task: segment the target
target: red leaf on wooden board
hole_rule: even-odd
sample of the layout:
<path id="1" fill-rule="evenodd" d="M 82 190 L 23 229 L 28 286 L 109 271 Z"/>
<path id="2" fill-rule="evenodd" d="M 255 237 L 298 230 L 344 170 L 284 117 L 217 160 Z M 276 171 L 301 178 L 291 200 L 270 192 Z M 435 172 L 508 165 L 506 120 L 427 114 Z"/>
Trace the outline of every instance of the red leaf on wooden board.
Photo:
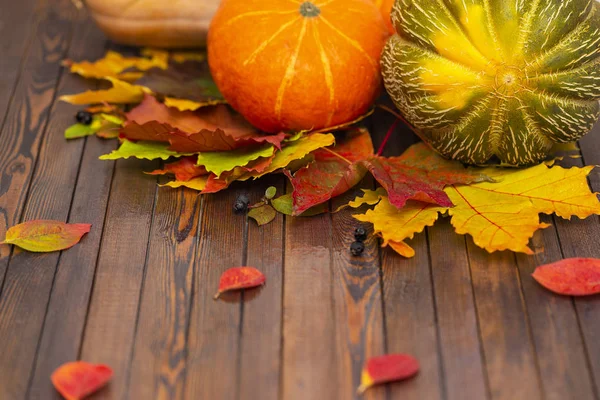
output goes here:
<path id="1" fill-rule="evenodd" d="M 174 108 L 170 108 L 159 102 L 152 96 L 146 95 L 141 103 L 127 114 L 127 122 L 121 132 L 125 138 L 133 140 L 144 140 L 166 142 L 171 144 L 170 150 L 186 153 L 217 151 L 226 151 L 248 146 L 270 143 L 279 148 L 286 136 L 283 132 L 276 135 L 264 135 L 260 133 L 239 115 L 234 113 L 225 105 L 219 105 L 202 108 L 196 111 L 180 111 Z"/>
<path id="2" fill-rule="evenodd" d="M 406 354 L 391 354 L 382 356 L 370 358 L 363 367 L 361 378 L 361 384 L 357 392 L 361 394 L 371 387 L 378 384 L 402 380 L 407 379 L 417 374 L 420 368 L 419 363 L 414 357 Z"/>
<path id="3" fill-rule="evenodd" d="M 423 143 L 417 143 L 411 147 L 399 157 L 373 157 L 362 163 L 369 170 L 377 181 L 385 188 L 388 193 L 390 203 L 399 208 L 403 208 L 407 200 L 412 199 L 440 205 L 446 207 L 452 207 L 453 205 L 449 197 L 443 190 L 447 185 L 456 184 L 466 184 L 492 180 L 475 169 L 467 169 L 459 162 L 445 159 L 433 151 Z"/>
<path id="4" fill-rule="evenodd" d="M 293 215 L 299 215 L 316 205 L 321 204 L 344 193 L 361 181 L 367 171 L 359 162 L 373 156 L 374 150 L 370 135 L 367 129 L 357 128 L 347 132 L 344 138 L 336 140 L 336 145 L 330 149 L 322 148 L 313 153 L 315 161 L 300 169 L 292 176 L 289 172 L 285 172 L 293 185 Z"/>
<path id="5" fill-rule="evenodd" d="M 49 252 L 63 250 L 71 247 L 78 243 L 85 234 L 89 232 L 91 228 L 91 224 L 70 224 L 58 221 L 44 220 L 33 220 L 12 227 L 8 229 L 5 240 L 1 244 L 12 244 L 29 251 L 34 252 Z"/>
<path id="6" fill-rule="evenodd" d="M 216 299 L 223 293 L 229 291 L 256 287 L 265 284 L 266 278 L 260 271 L 255 268 L 245 266 L 247 267 L 236 267 L 228 269 L 221 275 L 218 292 L 213 298 Z"/>
<path id="7" fill-rule="evenodd" d="M 51 380 L 56 390 L 67 400 L 80 400 L 97 391 L 107 384 L 113 376 L 113 372 L 111 368 L 105 365 L 99 364 L 96 365 L 81 361 L 67 363 L 62 365 L 52 373 Z"/>
<path id="8" fill-rule="evenodd" d="M 177 161 L 165 165 L 163 169 L 158 169 L 146 174 L 153 175 L 162 175 L 169 174 L 174 175 L 177 181 L 188 181 L 199 176 L 210 174 L 203 166 L 197 166 L 197 156 L 190 156 L 186 157 L 183 157 Z"/>
<path id="9" fill-rule="evenodd" d="M 600 259 L 584 258 L 569 258 L 553 263 L 537 267 L 532 275 L 536 281 L 546 288 L 558 294 L 574 296 L 582 296 L 600 294 Z"/>

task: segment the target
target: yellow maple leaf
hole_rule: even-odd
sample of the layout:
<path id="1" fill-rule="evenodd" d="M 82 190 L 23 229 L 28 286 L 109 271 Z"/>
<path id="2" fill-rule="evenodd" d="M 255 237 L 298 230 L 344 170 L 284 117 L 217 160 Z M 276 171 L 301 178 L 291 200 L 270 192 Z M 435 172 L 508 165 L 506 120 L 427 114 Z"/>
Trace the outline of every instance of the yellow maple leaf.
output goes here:
<path id="1" fill-rule="evenodd" d="M 130 83 L 113 78 L 107 78 L 114 86 L 108 90 L 88 91 L 77 94 L 60 96 L 60 100 L 77 105 L 91 104 L 108 103 L 118 104 L 139 103 L 143 99 L 144 91 L 142 87 L 129 84 Z"/>
<path id="2" fill-rule="evenodd" d="M 368 210 L 365 214 L 353 215 L 359 221 L 372 223 L 374 228 L 374 233 L 380 235 L 383 239 L 383 247 L 389 245 L 400 254 L 406 257 L 410 257 L 414 256 L 414 251 L 404 240 L 413 238 L 415 233 L 422 232 L 426 226 L 432 226 L 438 218 L 440 212 L 445 212 L 447 208 L 428 203 L 413 201 L 408 201 L 402 209 L 399 209 L 390 203 L 388 197 L 384 196 L 373 210 Z"/>
<path id="3" fill-rule="evenodd" d="M 529 168 L 520 170 L 488 168 L 483 171 L 498 182 L 494 183 L 485 182 L 466 186 L 449 186 L 445 190 L 455 207 L 449 209 L 452 224 L 458 234 L 470 234 L 477 245 L 491 252 L 499 250 L 509 250 L 531 254 L 532 250 L 528 246 L 529 240 L 537 230 L 549 226 L 539 222 L 539 213 L 554 214 L 567 219 L 576 216 L 582 219 L 594 214 L 600 214 L 600 203 L 596 195 L 590 191 L 587 178 L 593 167 L 575 168 L 549 167 L 545 163 Z"/>
<path id="4" fill-rule="evenodd" d="M 164 102 L 166 106 L 178 109 L 180 111 L 194 111 L 200 108 L 208 106 L 221 104 L 225 104 L 227 102 L 224 100 L 215 100 L 200 102 L 185 99 L 181 99 L 169 97 L 165 97 Z"/>
<path id="5" fill-rule="evenodd" d="M 79 62 L 65 61 L 64 64 L 70 67 L 70 71 L 85 77 L 99 79 L 114 78 L 126 81 L 134 81 L 140 78 L 144 72 L 122 72 L 130 68 L 134 68 L 140 71 L 145 71 L 151 68 L 156 67 L 163 69 L 167 69 L 168 65 L 168 53 L 160 50 L 144 49 L 141 54 L 147 57 L 125 57 L 119 53 L 114 51 L 108 51 L 103 58 L 93 62 L 85 61 Z"/>
<path id="6" fill-rule="evenodd" d="M 194 190 L 201 191 L 205 189 L 208 180 L 208 176 L 201 176 L 192 179 L 188 181 L 171 181 L 159 186 L 163 187 L 167 186 L 173 188 L 186 187 Z"/>

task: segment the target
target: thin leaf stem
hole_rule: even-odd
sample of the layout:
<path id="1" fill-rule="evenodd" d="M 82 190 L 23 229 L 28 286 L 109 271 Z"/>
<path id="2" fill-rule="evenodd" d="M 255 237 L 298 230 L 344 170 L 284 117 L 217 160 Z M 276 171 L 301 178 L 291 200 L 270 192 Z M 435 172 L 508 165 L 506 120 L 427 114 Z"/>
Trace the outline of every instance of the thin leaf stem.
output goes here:
<path id="1" fill-rule="evenodd" d="M 322 148 L 322 149 L 332 154 L 346 162 L 350 165 L 351 165 L 355 164 L 349 160 L 338 153 L 325 147 Z"/>
<path id="2" fill-rule="evenodd" d="M 396 118 L 394 122 L 390 127 L 387 132 L 377 152 L 377 156 L 381 156 L 389 139 L 400 121 L 400 119 Z"/>

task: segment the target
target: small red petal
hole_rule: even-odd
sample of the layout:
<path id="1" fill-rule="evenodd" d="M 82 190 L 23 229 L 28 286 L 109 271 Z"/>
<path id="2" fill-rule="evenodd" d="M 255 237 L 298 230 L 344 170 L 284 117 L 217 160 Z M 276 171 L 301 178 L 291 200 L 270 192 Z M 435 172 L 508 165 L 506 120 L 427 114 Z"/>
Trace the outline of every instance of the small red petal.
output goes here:
<path id="1" fill-rule="evenodd" d="M 215 296 L 215 300 L 221 293 L 232 290 L 242 289 L 255 287 L 264 284 L 267 278 L 258 270 L 252 267 L 235 267 L 227 270 L 221 275 L 218 292 Z"/>
<path id="2" fill-rule="evenodd" d="M 419 372 L 420 366 L 418 360 L 411 356 L 406 354 L 391 354 L 382 356 L 370 358 L 364 366 L 362 374 L 361 385 L 358 390 L 360 394 L 373 385 L 389 382 L 407 379 L 415 375 Z"/>
<path id="3" fill-rule="evenodd" d="M 565 295 L 578 296 L 592 295 L 600 293 L 600 259 L 584 258 L 572 258 L 537 267 L 532 276 L 536 281 L 546 288 L 556 293 Z"/>
<path id="4" fill-rule="evenodd" d="M 77 361 L 64 364 L 55 370 L 51 377 L 52 382 L 57 391 L 67 400 L 80 400 L 97 391 L 108 383 L 112 377 L 113 373 L 112 369 L 105 365 L 100 364 L 96 365 L 81 361 Z"/>

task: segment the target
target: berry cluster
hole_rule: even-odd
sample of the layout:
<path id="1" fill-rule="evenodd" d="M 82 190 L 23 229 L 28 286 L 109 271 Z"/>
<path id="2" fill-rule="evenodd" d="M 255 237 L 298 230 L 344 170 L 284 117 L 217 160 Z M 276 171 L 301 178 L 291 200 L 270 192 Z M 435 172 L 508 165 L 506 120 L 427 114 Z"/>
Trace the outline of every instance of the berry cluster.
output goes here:
<path id="1" fill-rule="evenodd" d="M 235 213 L 243 213 L 247 211 L 250 201 L 247 195 L 242 194 L 237 197 L 233 207 Z"/>
<path id="2" fill-rule="evenodd" d="M 351 244 L 350 249 L 352 256 L 360 256 L 364 252 L 365 246 L 363 242 L 367 237 L 367 231 L 362 227 L 357 227 L 354 232 L 355 241 Z"/>
<path id="3" fill-rule="evenodd" d="M 77 111 L 75 118 L 78 123 L 85 125 L 90 125 L 92 122 L 93 117 L 91 113 L 86 111 Z"/>

